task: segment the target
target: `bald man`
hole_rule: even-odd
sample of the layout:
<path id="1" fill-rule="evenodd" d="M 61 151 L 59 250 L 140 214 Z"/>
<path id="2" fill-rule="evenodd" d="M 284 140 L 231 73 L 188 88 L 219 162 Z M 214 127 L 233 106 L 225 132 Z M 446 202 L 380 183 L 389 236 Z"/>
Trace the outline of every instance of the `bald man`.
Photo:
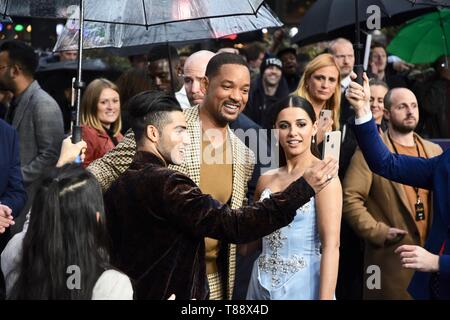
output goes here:
<path id="1" fill-rule="evenodd" d="M 215 55 L 212 51 L 202 50 L 194 53 L 187 58 L 185 62 L 183 72 L 184 86 L 188 100 L 189 100 L 190 106 L 194 106 L 202 104 L 204 95 L 200 89 L 200 83 L 202 79 L 205 75 L 207 65 L 211 58 Z"/>

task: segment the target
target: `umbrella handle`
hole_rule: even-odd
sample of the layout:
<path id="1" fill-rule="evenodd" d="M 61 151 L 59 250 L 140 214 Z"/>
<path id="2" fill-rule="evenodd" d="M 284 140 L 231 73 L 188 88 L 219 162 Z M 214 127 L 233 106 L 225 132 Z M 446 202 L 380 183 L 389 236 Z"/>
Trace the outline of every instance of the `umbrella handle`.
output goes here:
<path id="1" fill-rule="evenodd" d="M 359 64 L 354 66 L 354 72 L 355 72 L 357 76 L 355 80 L 355 82 L 356 82 L 362 86 L 363 84 L 363 78 L 364 68 L 362 64 Z"/>
<path id="2" fill-rule="evenodd" d="M 75 143 L 73 144 L 80 142 L 82 139 L 82 128 L 83 127 L 79 126 L 74 125 L 72 129 L 72 143 Z M 75 163 L 80 164 L 82 163 L 80 155 L 78 155 L 74 162 Z"/>

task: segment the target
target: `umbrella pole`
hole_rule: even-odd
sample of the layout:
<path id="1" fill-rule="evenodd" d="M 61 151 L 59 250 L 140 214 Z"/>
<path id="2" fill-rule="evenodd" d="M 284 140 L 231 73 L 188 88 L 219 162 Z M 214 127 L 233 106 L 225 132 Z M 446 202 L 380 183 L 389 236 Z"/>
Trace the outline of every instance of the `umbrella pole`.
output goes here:
<path id="1" fill-rule="evenodd" d="M 441 10 L 438 10 L 440 26 L 442 31 L 444 44 L 445 62 L 445 68 L 447 69 L 449 68 L 448 57 L 449 53 L 448 48 L 447 37 L 445 31 L 445 29 L 441 14 Z"/>
<path id="2" fill-rule="evenodd" d="M 360 31 L 359 10 L 359 4 L 358 0 L 354 0 L 355 2 L 355 24 L 356 22 L 355 31 L 355 40 L 354 47 L 355 57 L 355 61 L 354 72 L 356 73 L 357 77 L 355 81 L 361 85 L 363 84 L 363 74 L 364 70 L 363 66 L 361 62 L 361 55 L 362 45 L 360 39 Z"/>
<path id="3" fill-rule="evenodd" d="M 169 71 L 170 71 L 171 87 L 172 95 L 175 96 L 175 88 L 173 71 L 172 66 L 171 52 L 169 42 L 167 38 L 166 37 L 166 42 L 168 53 Z M 165 23 L 164 26 L 165 33 L 167 36 L 167 26 Z"/>
<path id="4" fill-rule="evenodd" d="M 76 104 L 75 109 L 76 115 L 75 120 L 75 124 L 72 131 L 72 142 L 76 143 L 82 140 L 82 129 L 80 125 L 80 110 L 81 94 L 81 90 L 85 85 L 82 80 L 82 64 L 83 54 L 84 20 L 84 0 L 80 0 L 80 10 L 79 27 L 78 50 L 78 70 L 77 79 L 74 84 L 74 88 L 76 91 Z"/>
<path id="5" fill-rule="evenodd" d="M 174 78 L 172 66 L 171 52 L 169 43 L 167 40 L 166 44 L 167 44 L 168 56 L 169 68 L 170 70 L 171 86 L 172 93 L 175 97 L 175 91 Z"/>

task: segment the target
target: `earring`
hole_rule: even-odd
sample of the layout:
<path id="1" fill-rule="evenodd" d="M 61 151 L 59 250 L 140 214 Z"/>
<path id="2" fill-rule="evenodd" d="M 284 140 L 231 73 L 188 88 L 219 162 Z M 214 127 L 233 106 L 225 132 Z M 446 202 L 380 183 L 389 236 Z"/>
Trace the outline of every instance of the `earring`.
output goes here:
<path id="1" fill-rule="evenodd" d="M 312 139 L 312 144 L 315 144 L 315 136 L 313 136 Z"/>

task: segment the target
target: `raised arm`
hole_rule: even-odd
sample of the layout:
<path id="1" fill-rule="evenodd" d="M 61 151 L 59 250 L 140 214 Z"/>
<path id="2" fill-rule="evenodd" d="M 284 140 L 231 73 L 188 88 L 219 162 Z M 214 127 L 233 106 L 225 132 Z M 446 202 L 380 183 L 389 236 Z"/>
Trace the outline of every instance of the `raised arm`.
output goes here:
<path id="1" fill-rule="evenodd" d="M 166 183 L 158 189 L 158 195 L 166 206 L 167 219 L 187 232 L 197 237 L 209 237 L 233 243 L 243 243 L 255 240 L 272 232 L 290 223 L 295 215 L 296 209 L 309 201 L 312 196 L 324 188 L 330 181 L 327 176 L 337 176 L 337 164 L 335 160 L 329 159 L 325 161 L 320 161 L 313 167 L 308 169 L 302 178 L 293 183 L 283 192 L 273 194 L 270 199 L 255 203 L 255 205 L 233 210 L 228 205 L 222 205 L 208 195 L 202 194 L 199 188 L 187 177 L 179 173 L 172 173 Z"/>
<path id="2" fill-rule="evenodd" d="M 96 178 L 99 182 L 104 193 L 118 177 L 129 168 L 136 153 L 136 145 L 133 132 L 130 128 L 127 132 L 123 140 L 113 149 L 100 158 L 92 162 L 87 168 Z"/>
<path id="3" fill-rule="evenodd" d="M 351 83 L 345 95 L 355 110 L 355 122 L 354 131 L 363 154 L 369 167 L 373 172 L 386 178 L 400 183 L 431 190 L 433 182 L 433 169 L 439 159 L 437 157 L 429 159 L 392 154 L 383 142 L 379 134 L 374 120 L 371 115 L 369 102 L 370 96 L 370 90 L 367 76 L 364 74 L 364 88 L 355 82 Z"/>
<path id="4" fill-rule="evenodd" d="M 8 171 L 7 185 L 4 191 L 0 196 L 0 206 L 4 205 L 8 207 L 11 211 L 12 216 L 17 217 L 20 213 L 22 209 L 25 205 L 27 198 L 27 194 L 24 188 L 21 170 L 19 150 L 19 143 L 17 133 L 11 129 L 11 136 L 12 140 L 10 149 L 12 154 L 11 158 L 12 160 L 8 168 L 3 168 Z"/>

